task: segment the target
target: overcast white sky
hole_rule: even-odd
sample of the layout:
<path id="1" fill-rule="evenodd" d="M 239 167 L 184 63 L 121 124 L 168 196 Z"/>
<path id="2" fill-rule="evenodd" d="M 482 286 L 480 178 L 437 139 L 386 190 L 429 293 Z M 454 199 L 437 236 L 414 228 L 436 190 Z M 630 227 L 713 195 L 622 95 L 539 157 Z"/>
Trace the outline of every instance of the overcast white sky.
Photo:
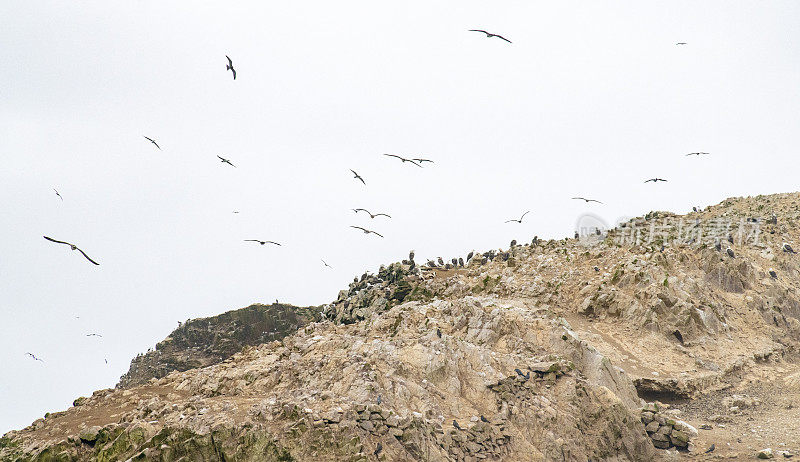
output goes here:
<path id="1" fill-rule="evenodd" d="M 510 240 L 569 237 L 581 212 L 595 212 L 609 221 L 659 208 L 679 212 L 734 196 L 797 190 L 800 99 L 800 3 L 795 1 L 545 2 L 530 1 L 384 2 L 36 1 L 0 1 L 0 381 L 0 432 L 25 426 L 48 411 L 64 410 L 74 398 L 115 384 L 133 357 L 161 340 L 181 321 L 276 299 L 301 306 L 327 303 L 357 275 L 417 251 L 418 260 L 507 246 Z M 97 267 L 62 246 L 44 241 L 42 234 L 75 243 L 101 264 Z M 422 169 L 384 157 L 383 152 L 436 160 Z M 392 219 L 355 216 L 355 206 L 391 214 Z M 513 45 L 466 30 L 476 28 L 503 34 Z M 360 224 L 386 235 L 386 239 L 361 234 L 347 226 Z M 569 199 L 579 194 L 606 202 L 589 206 Z M 283 247 L 243 243 L 248 238 L 277 240 Z M 237 81 L 225 69 L 226 53 L 235 61 Z M 531 209 L 523 224 L 503 223 Z M 656 185 L 641 183 L 654 175 L 670 180 Z M 352 178 L 351 167 L 365 177 L 366 187 Z M 693 150 L 713 153 L 703 158 L 683 156 Z M 142 135 L 155 138 L 164 150 L 158 152 Z M 217 154 L 232 160 L 237 169 L 218 162 Z M 34 352 L 44 364 L 24 356 Z"/>

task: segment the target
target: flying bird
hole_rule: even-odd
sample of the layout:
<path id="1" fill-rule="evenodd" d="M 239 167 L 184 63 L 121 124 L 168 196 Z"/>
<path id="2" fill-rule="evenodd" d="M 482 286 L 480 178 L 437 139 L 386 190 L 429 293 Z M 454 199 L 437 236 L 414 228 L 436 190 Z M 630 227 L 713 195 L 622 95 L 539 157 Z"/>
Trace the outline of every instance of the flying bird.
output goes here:
<path id="1" fill-rule="evenodd" d="M 526 215 L 530 212 L 528 211 L 522 214 L 522 215 L 519 220 L 515 219 L 508 220 L 504 223 L 515 222 L 519 223 L 521 224 L 524 217 Z"/>
<path id="2" fill-rule="evenodd" d="M 226 70 L 230 70 L 232 72 L 234 81 L 236 78 L 236 72 L 234 68 L 233 67 L 232 60 L 226 55 L 227 61 L 228 59 L 228 63 L 226 66 Z"/>
<path id="3" fill-rule="evenodd" d="M 156 141 L 151 138 L 144 136 L 144 138 L 151 142 L 154 145 L 160 150 L 161 150 L 160 146 L 158 145 Z"/>
<path id="4" fill-rule="evenodd" d="M 324 265 L 325 266 L 332 269 L 332 267 L 323 260 L 325 259 L 321 259 L 321 260 Z"/>
<path id="5" fill-rule="evenodd" d="M 384 237 L 384 236 L 374 231 L 366 229 L 362 227 L 357 226 L 353 226 L 351 225 L 350 227 L 361 230 L 366 234 L 375 234 L 382 238 Z"/>
<path id="6" fill-rule="evenodd" d="M 71 250 L 77 250 L 88 260 L 95 265 L 100 265 L 96 261 L 92 260 L 87 254 L 76 246 L 67 242 L 55 240 L 46 236 L 42 236 L 47 240 L 53 242 L 70 246 Z"/>
<path id="7" fill-rule="evenodd" d="M 85 335 L 88 337 L 95 336 L 100 337 L 104 337 L 100 334 L 96 333 L 90 333 Z"/>
<path id="8" fill-rule="evenodd" d="M 58 191 L 54 188 L 52 189 L 54 190 L 56 195 L 63 201 L 63 198 Z"/>
<path id="9" fill-rule="evenodd" d="M 587 203 L 591 202 L 595 202 L 600 204 L 604 204 L 602 202 L 597 200 L 584 198 L 585 197 L 574 197 L 571 199 L 576 200 L 583 200 Z"/>
<path id="10" fill-rule="evenodd" d="M 28 352 L 26 352 L 26 355 L 37 361 L 45 362 L 43 360 L 37 357 L 33 354 Z"/>
<path id="11" fill-rule="evenodd" d="M 500 35 L 490 33 L 484 30 L 470 30 L 468 31 L 481 32 L 485 34 L 486 34 L 486 38 L 490 38 L 495 37 L 499 38 L 508 42 L 508 43 L 512 43 L 511 41 Z"/>
<path id="12" fill-rule="evenodd" d="M 231 163 L 231 161 L 218 155 L 217 156 L 221 161 L 222 163 L 226 163 L 232 166 L 232 167 L 236 167 L 235 165 Z"/>
<path id="13" fill-rule="evenodd" d="M 694 156 L 707 155 L 711 153 L 705 152 L 693 152 L 691 153 L 686 154 L 686 156 L 690 156 L 694 155 Z"/>
<path id="14" fill-rule="evenodd" d="M 410 160 L 418 162 L 421 166 L 422 163 L 427 162 L 433 163 L 435 162 L 429 159 L 417 158 L 415 158 Z"/>
<path id="15" fill-rule="evenodd" d="M 373 214 L 367 210 L 362 208 L 359 208 L 355 209 L 351 209 L 355 212 L 358 213 L 359 211 L 363 211 L 370 215 L 370 218 L 373 219 L 378 216 L 385 216 L 389 218 L 391 218 L 391 216 L 387 214 L 383 213 L 379 213 Z"/>
<path id="16" fill-rule="evenodd" d="M 677 42 L 676 45 L 687 45 L 687 42 Z"/>
<path id="17" fill-rule="evenodd" d="M 658 178 L 653 178 L 645 181 L 644 183 L 652 182 L 656 183 L 660 181 L 663 182 L 667 182 L 667 180 Z"/>
<path id="18" fill-rule="evenodd" d="M 351 171 L 354 175 L 354 178 L 360 180 L 364 185 L 366 184 L 364 180 L 358 173 L 351 169 Z"/>
<path id="19" fill-rule="evenodd" d="M 246 242 L 257 242 L 262 245 L 264 245 L 268 243 L 273 244 L 279 246 L 281 246 L 281 244 L 273 241 L 264 241 L 252 239 L 243 240 Z"/>
<path id="20" fill-rule="evenodd" d="M 419 167 L 423 167 L 421 165 L 414 160 L 405 158 L 398 155 L 392 154 L 384 154 L 385 156 L 394 157 L 401 160 L 403 163 L 408 162 Z"/>

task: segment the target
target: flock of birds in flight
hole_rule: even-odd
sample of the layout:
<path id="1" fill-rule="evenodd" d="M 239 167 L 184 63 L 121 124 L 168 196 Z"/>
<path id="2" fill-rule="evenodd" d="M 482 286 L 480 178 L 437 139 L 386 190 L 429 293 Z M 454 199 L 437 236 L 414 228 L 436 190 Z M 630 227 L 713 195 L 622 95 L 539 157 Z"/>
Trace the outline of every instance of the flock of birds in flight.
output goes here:
<path id="1" fill-rule="evenodd" d="M 399 159 L 403 165 L 407 163 L 423 169 L 423 163 L 434 163 L 434 161 L 426 158 L 408 158 L 394 154 L 382 154 L 385 156 Z M 68 246 L 72 251 L 77 250 L 86 260 L 99 267 L 99 263 L 90 257 L 81 249 L 71 243 L 54 239 L 47 236 L 42 237 L 51 242 Z M 486 38 L 497 38 L 512 44 L 510 40 L 501 35 L 478 29 L 471 29 L 470 32 L 484 33 Z M 392 218 L 387 213 L 374 213 L 362 208 L 351 209 L 357 214 L 362 211 L 369 215 L 370 219 L 382 216 Z M 233 80 L 236 80 L 237 74 L 231 58 L 226 55 L 227 62 L 225 71 L 231 71 Z M 361 231 L 365 234 L 373 234 L 383 239 L 383 235 L 375 231 L 359 226 L 351 225 L 350 227 Z M 282 244 L 271 240 L 245 239 L 244 242 L 254 242 L 262 245 L 271 244 L 277 246 Z M 524 218 L 531 211 L 527 211 L 518 218 L 505 221 L 505 223 L 522 223 Z M 587 203 L 593 202 L 603 204 L 600 200 L 581 197 L 573 197 L 572 200 L 581 200 Z M 362 176 L 354 170 L 350 169 L 353 174 L 353 178 L 359 181 L 366 187 L 366 182 Z M 156 140 L 147 136 L 143 137 L 158 149 L 163 150 Z M 219 162 L 235 167 L 231 160 L 218 155 Z M 667 182 L 667 179 L 657 178 L 648 179 L 643 183 L 650 183 Z M 700 156 L 709 155 L 709 152 L 691 152 L 685 156 Z M 31 353 L 25 354 L 38 361 L 43 361 Z M 64 200 L 59 191 L 53 188 L 58 198 Z M 674 45 L 680 46 L 687 45 L 687 42 L 678 42 Z M 321 260 L 325 267 L 332 268 L 327 262 Z M 94 336 L 103 337 L 99 334 L 87 334 L 87 336 Z"/>

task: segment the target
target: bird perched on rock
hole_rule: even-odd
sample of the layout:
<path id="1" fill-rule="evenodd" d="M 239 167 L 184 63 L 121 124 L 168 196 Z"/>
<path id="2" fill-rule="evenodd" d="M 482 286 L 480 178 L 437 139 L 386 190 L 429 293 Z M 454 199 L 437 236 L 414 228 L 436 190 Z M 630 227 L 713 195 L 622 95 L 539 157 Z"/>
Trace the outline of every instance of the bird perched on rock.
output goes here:
<path id="1" fill-rule="evenodd" d="M 377 446 L 373 454 L 377 457 L 379 455 L 383 448 L 382 443 L 378 442 Z"/>
<path id="2" fill-rule="evenodd" d="M 517 245 L 517 241 L 516 240 L 512 240 L 510 243 L 510 247 L 512 248 L 516 246 Z"/>
<path id="3" fill-rule="evenodd" d="M 453 266 L 457 266 L 458 264 L 458 260 L 457 258 L 453 258 L 452 257 L 451 262 Z"/>
<path id="4" fill-rule="evenodd" d="M 437 261 L 440 266 L 443 266 L 444 264 L 443 258 L 438 256 Z"/>
<path id="5" fill-rule="evenodd" d="M 522 377 L 529 378 L 529 376 L 530 372 L 529 371 L 527 376 L 524 374 L 522 372 L 519 368 L 516 368 L 515 371 L 518 375 Z"/>
<path id="6" fill-rule="evenodd" d="M 704 452 L 706 453 L 710 453 L 714 451 L 715 449 L 715 444 L 711 443 L 713 444 Z"/>
<path id="7" fill-rule="evenodd" d="M 715 244 L 714 248 L 718 251 L 721 251 L 721 242 L 717 241 Z"/>
<path id="8" fill-rule="evenodd" d="M 531 243 L 532 246 L 537 246 L 539 241 L 538 236 L 534 236 Z"/>
<path id="9" fill-rule="evenodd" d="M 415 255 L 415 251 L 413 250 L 412 249 L 409 253 L 409 260 L 413 262 L 414 260 Z"/>
<path id="10" fill-rule="evenodd" d="M 456 420 L 453 420 L 452 423 L 453 427 L 457 429 L 458 430 L 464 430 L 460 426 Z"/>
<path id="11" fill-rule="evenodd" d="M 458 259 L 458 263 L 459 267 L 464 267 L 464 261 L 462 257 L 459 257 Z"/>
<path id="12" fill-rule="evenodd" d="M 474 255 L 474 251 L 470 251 L 467 256 L 467 257 L 466 261 L 468 262 L 473 256 Z"/>
<path id="13" fill-rule="evenodd" d="M 98 263 L 92 259 L 83 251 L 76 246 L 67 242 L 55 240 L 46 236 L 42 236 L 47 240 L 53 242 L 70 246 L 71 250 L 77 250 L 88 260 L 95 265 L 99 265 L 99 263 Z"/>
<path id="14" fill-rule="evenodd" d="M 226 55 L 227 61 L 228 59 L 228 63 L 226 66 L 226 70 L 230 70 L 232 72 L 234 81 L 236 78 L 236 72 L 234 68 L 233 67 L 232 60 Z"/>
<path id="15" fill-rule="evenodd" d="M 438 338 L 441 338 L 442 337 L 442 333 L 440 329 L 438 327 L 436 330 L 436 334 Z"/>
<path id="16" fill-rule="evenodd" d="M 470 30 L 468 31 L 481 32 L 485 34 L 486 34 L 486 38 L 489 38 L 496 37 L 508 42 L 508 43 L 512 43 L 511 41 L 500 35 L 496 34 L 490 33 L 484 30 Z"/>
<path id="17" fill-rule="evenodd" d="M 222 157 L 218 155 L 216 156 L 222 161 L 220 162 L 225 163 L 232 166 L 233 167 L 237 167 L 233 164 L 232 164 L 230 160 Z"/>
<path id="18" fill-rule="evenodd" d="M 379 406 L 382 402 L 382 398 L 381 395 L 378 395 L 377 399 L 376 401 Z"/>
<path id="19" fill-rule="evenodd" d="M 487 423 L 491 422 L 482 415 L 480 415 L 480 421 Z"/>
<path id="20" fill-rule="evenodd" d="M 727 255 L 732 258 L 735 258 L 735 254 L 733 250 L 729 247 L 726 250 Z"/>
<path id="21" fill-rule="evenodd" d="M 579 239 L 579 233 L 576 231 L 574 234 L 574 238 L 577 239 Z"/>
<path id="22" fill-rule="evenodd" d="M 696 206 L 694 207 L 692 207 L 693 212 L 697 212 L 698 211 Z"/>
<path id="23" fill-rule="evenodd" d="M 451 263 L 446 263 L 444 266 L 445 269 L 448 270 L 452 269 L 453 267 Z"/>
<path id="24" fill-rule="evenodd" d="M 366 234 L 375 234 L 380 237 L 383 238 L 384 236 L 374 231 L 366 229 L 362 227 L 356 226 L 352 226 L 352 225 L 349 227 L 361 230 Z"/>
<path id="25" fill-rule="evenodd" d="M 732 235 L 730 233 L 727 238 L 728 242 L 730 243 L 734 243 L 734 239 Z"/>
<path id="26" fill-rule="evenodd" d="M 652 182 L 656 183 L 660 181 L 663 182 L 667 182 L 667 180 L 659 178 L 653 178 L 645 181 L 644 183 Z"/>
<path id="27" fill-rule="evenodd" d="M 775 270 L 772 268 L 770 268 L 768 272 L 769 274 L 773 279 L 777 278 L 777 274 Z"/>
<path id="28" fill-rule="evenodd" d="M 366 184 L 363 178 L 355 171 L 351 169 L 351 171 L 354 175 L 354 178 L 360 180 L 364 185 Z"/>
<path id="29" fill-rule="evenodd" d="M 505 223 L 514 222 L 520 223 L 521 224 L 524 217 L 526 215 L 530 212 L 528 211 L 524 212 L 520 218 L 521 219 L 512 219 L 505 221 Z"/>
<path id="30" fill-rule="evenodd" d="M 791 246 L 787 243 L 783 243 L 782 249 L 784 252 L 791 253 L 796 253 Z"/>
<path id="31" fill-rule="evenodd" d="M 257 242 L 261 245 L 264 245 L 268 243 L 273 244 L 279 246 L 281 246 L 281 244 L 273 241 L 264 241 L 253 239 L 248 239 L 243 241 L 248 242 Z"/>

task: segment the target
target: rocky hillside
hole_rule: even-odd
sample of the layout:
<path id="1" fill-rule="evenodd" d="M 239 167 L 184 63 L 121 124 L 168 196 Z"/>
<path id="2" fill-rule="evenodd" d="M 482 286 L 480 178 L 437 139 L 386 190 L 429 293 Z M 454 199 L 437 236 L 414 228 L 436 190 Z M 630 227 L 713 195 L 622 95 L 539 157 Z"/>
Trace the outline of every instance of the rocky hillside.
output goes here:
<path id="1" fill-rule="evenodd" d="M 798 193 L 729 199 L 718 205 L 683 215 L 655 211 L 607 231 L 556 241 L 533 241 L 435 262 L 415 262 L 413 256 L 358 278 L 323 310 L 324 318 L 282 338 L 245 349 L 218 363 L 197 361 L 186 371 L 137 373 L 124 389 L 101 390 L 62 412 L 54 413 L 0 439 L 0 460 L 666 460 L 753 460 L 757 457 L 792 457 L 800 447 L 800 365 L 797 355 L 800 332 L 800 267 L 794 249 L 800 249 Z M 208 344 L 182 341 L 179 351 Z M 257 338 L 266 331 L 257 327 L 246 338 Z M 228 333 L 242 328 L 226 322 Z"/>
<path id="2" fill-rule="evenodd" d="M 241 351 L 243 347 L 263 344 L 273 340 L 279 340 L 311 322 L 319 321 L 321 317 L 321 307 L 297 307 L 277 303 L 270 305 L 255 304 L 241 309 L 233 310 L 214 317 L 186 320 L 164 340 L 158 343 L 154 350 L 139 355 L 132 360 L 129 371 L 121 379 L 116 388 L 127 388 L 145 383 L 154 378 L 161 378 L 173 371 L 182 371 L 217 364 Z"/>

